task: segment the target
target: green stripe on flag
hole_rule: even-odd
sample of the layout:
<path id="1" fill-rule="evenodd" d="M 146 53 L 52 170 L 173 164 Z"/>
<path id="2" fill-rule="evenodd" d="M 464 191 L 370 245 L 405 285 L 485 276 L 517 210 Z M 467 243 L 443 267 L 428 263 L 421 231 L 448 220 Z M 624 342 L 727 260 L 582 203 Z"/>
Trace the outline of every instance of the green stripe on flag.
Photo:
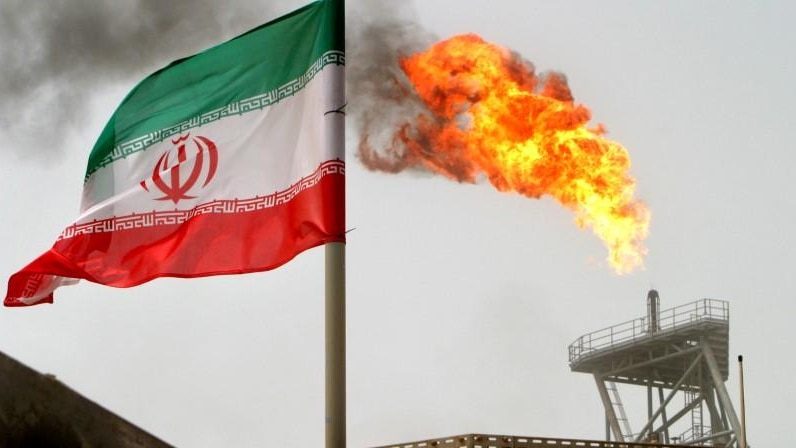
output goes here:
<path id="1" fill-rule="evenodd" d="M 86 178 L 98 169 L 132 152 L 143 150 L 149 145 L 180 131 L 180 127 L 193 127 L 223 117 L 225 113 L 261 109 L 301 89 L 324 66 L 331 63 L 344 64 L 344 18 L 341 10 L 342 2 L 335 0 L 323 0 L 311 4 L 210 49 L 190 57 L 178 60 L 149 76 L 136 86 L 122 102 L 103 130 L 89 157 Z M 127 150 L 121 147 L 123 143 L 129 144 Z"/>

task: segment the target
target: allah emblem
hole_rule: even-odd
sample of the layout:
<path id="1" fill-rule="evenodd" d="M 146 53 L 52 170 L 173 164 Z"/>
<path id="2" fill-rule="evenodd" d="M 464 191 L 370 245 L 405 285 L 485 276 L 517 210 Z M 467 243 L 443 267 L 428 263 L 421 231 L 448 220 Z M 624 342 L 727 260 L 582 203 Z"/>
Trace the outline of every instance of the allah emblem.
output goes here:
<path id="1" fill-rule="evenodd" d="M 171 142 L 176 148 L 176 160 L 174 160 L 174 148 L 168 150 L 161 155 L 152 171 L 151 184 L 163 193 L 163 197 L 156 198 L 156 200 L 171 200 L 175 204 L 184 199 L 192 199 L 196 197 L 189 194 L 204 173 L 204 181 L 200 188 L 206 187 L 214 177 L 216 173 L 218 162 L 217 148 L 214 142 L 204 136 L 197 136 L 190 139 L 195 147 L 195 156 L 189 161 L 187 145 L 191 133 L 188 133 Z M 143 181 L 139 184 L 145 191 L 151 191 L 147 185 L 150 181 Z M 207 162 L 207 170 L 202 169 Z"/>

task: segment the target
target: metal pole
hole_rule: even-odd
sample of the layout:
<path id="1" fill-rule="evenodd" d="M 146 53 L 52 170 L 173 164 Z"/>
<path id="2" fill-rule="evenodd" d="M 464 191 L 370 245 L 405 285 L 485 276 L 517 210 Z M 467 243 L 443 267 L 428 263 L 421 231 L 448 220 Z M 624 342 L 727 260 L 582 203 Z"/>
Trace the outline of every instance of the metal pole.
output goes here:
<path id="1" fill-rule="evenodd" d="M 741 433 L 739 439 L 740 439 L 739 448 L 747 448 L 746 428 L 745 415 L 745 396 L 744 383 L 743 360 L 743 356 L 739 354 L 738 359 L 739 370 L 740 392 Z"/>
<path id="2" fill-rule="evenodd" d="M 345 307 L 345 243 L 335 242 L 325 245 L 325 351 L 326 355 L 325 378 L 325 420 L 326 448 L 345 448 L 346 444 L 346 352 L 345 348 L 346 340 Z"/>
<path id="3" fill-rule="evenodd" d="M 347 442 L 346 429 L 346 307 L 345 242 L 333 242 L 325 244 L 325 448 L 345 448 Z M 342 161 L 345 157 L 345 117 L 344 108 L 346 103 L 344 71 L 333 71 L 332 79 L 333 87 L 329 94 L 330 105 L 338 111 L 343 111 L 341 119 L 333 119 L 330 124 L 328 142 Z M 335 47 L 345 50 L 345 0 L 329 0 L 329 24 L 332 28 L 332 42 Z M 340 199 L 343 209 L 343 222 L 345 218 L 345 194 Z"/>
<path id="4" fill-rule="evenodd" d="M 653 412 L 653 408 L 652 387 L 651 380 L 647 380 L 647 401 L 648 421 L 653 419 L 652 418 Z"/>

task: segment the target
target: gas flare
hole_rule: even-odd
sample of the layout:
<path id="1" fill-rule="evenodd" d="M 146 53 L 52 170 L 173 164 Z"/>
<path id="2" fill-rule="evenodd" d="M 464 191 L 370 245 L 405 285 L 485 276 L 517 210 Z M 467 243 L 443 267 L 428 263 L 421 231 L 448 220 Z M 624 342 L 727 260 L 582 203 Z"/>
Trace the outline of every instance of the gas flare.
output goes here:
<path id="1" fill-rule="evenodd" d="M 590 228 L 603 241 L 609 252 L 607 260 L 615 272 L 623 275 L 643 266 L 651 211 L 635 197 L 635 179 L 629 175 L 630 161 L 627 151 L 618 143 L 607 139 L 602 124 L 589 128 L 590 110 L 574 101 L 565 77 L 558 73 L 536 74 L 533 66 L 511 51 L 485 41 L 476 35 L 468 34 L 441 41 L 424 52 L 401 58 L 400 66 L 412 88 L 398 89 L 400 102 L 421 102 L 422 111 L 399 125 L 386 149 L 376 150 L 365 131 L 359 149 L 360 160 L 370 169 L 396 173 L 408 168 L 427 170 L 460 182 L 472 183 L 485 176 L 498 191 L 513 191 L 534 199 L 548 194 L 576 214 L 575 221 L 580 228 Z"/>

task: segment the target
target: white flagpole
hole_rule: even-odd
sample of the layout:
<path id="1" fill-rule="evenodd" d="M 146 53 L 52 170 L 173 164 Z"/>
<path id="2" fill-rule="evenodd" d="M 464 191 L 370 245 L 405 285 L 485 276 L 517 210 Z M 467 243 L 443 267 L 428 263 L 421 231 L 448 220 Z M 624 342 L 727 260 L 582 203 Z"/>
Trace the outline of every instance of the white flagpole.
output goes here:
<path id="1" fill-rule="evenodd" d="M 325 378 L 326 400 L 325 408 L 326 448 L 345 448 L 346 444 L 346 345 L 345 302 L 345 243 L 336 242 L 325 245 L 325 347 L 326 355 Z"/>
<path id="2" fill-rule="evenodd" d="M 346 313 L 345 270 L 345 242 L 334 242 L 325 244 L 325 448 L 346 448 Z M 344 108 L 346 103 L 344 70 L 336 72 L 331 94 L 332 107 L 340 107 L 335 116 L 344 118 L 330 121 L 329 143 L 339 152 L 342 160 L 345 156 L 345 113 Z M 344 20 L 345 0 L 330 0 L 332 7 L 331 25 L 337 28 L 336 38 L 343 40 L 337 44 L 344 47 L 345 19 Z M 346 198 L 339 198 L 344 205 Z"/>
<path id="3" fill-rule="evenodd" d="M 345 243 L 340 242 L 325 244 L 325 432 L 325 448 L 346 448 L 346 435 L 346 315 L 345 262 Z M 345 113 L 343 108 L 341 114 L 343 119 L 331 121 L 330 144 L 340 151 L 340 157 L 345 158 Z M 336 75 L 332 89 L 333 107 L 345 107 L 346 102 L 344 70 Z M 342 27 L 342 36 L 345 32 L 344 23 L 345 0 L 331 0 L 333 8 L 332 16 L 333 26 Z M 345 47 L 344 41 L 340 43 Z"/>

